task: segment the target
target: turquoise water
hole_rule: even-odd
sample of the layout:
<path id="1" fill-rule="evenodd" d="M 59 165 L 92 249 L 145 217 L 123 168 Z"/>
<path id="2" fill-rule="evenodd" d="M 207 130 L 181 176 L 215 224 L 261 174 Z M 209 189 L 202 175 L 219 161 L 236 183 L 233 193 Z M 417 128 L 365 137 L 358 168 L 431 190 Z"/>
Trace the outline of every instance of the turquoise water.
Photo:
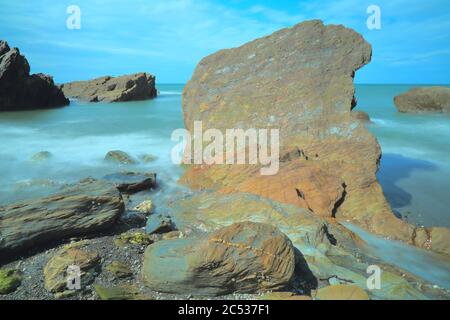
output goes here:
<path id="1" fill-rule="evenodd" d="M 417 225 L 450 227 L 450 199 L 448 190 L 450 189 L 450 114 L 404 114 L 397 112 L 393 102 L 393 97 L 408 90 L 413 86 L 405 85 L 356 85 L 356 92 L 358 103 L 357 110 L 363 110 L 369 113 L 373 123 L 367 127 L 377 138 L 382 148 L 383 156 L 380 170 L 378 176 L 386 196 L 394 210 L 398 215 Z"/>
<path id="2" fill-rule="evenodd" d="M 0 152 L 0 203 L 6 203 L 52 192 L 62 184 L 71 183 L 88 176 L 99 177 L 123 170 L 102 160 L 109 150 L 122 150 L 137 158 L 144 154 L 152 154 L 158 158 L 155 162 L 148 164 L 141 163 L 126 170 L 155 171 L 165 184 L 174 185 L 180 174 L 180 169 L 170 161 L 170 151 L 177 142 L 170 141 L 172 130 L 183 127 L 181 104 L 182 85 L 158 85 L 160 95 L 156 100 L 111 104 L 95 104 L 73 101 L 69 107 L 51 110 L 5 113 L 0 113 L 0 134 L 2 141 Z M 383 151 L 382 165 L 378 176 L 388 199 L 397 214 L 415 224 L 430 226 L 436 225 L 450 227 L 450 199 L 448 192 L 450 185 L 450 115 L 412 115 L 397 113 L 393 103 L 394 96 L 409 89 L 408 85 L 357 85 L 358 110 L 366 110 L 374 122 L 367 126 L 379 140 Z M 38 163 L 29 160 L 34 154 L 43 150 L 52 152 L 53 156 L 48 162 Z"/>

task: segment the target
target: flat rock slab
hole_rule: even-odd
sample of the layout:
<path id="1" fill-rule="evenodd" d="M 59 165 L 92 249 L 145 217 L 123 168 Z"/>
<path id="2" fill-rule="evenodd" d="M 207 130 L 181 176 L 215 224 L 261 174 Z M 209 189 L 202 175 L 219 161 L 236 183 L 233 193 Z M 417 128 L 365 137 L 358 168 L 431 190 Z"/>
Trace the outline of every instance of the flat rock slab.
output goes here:
<path id="1" fill-rule="evenodd" d="M 59 193 L 48 197 L 29 200 L 6 206 L 0 208 L 0 256 L 16 253 L 55 241 L 59 241 L 76 236 L 81 236 L 106 229 L 112 226 L 116 220 L 124 210 L 124 204 L 120 193 L 114 185 L 103 181 L 86 180 L 73 186 L 65 188 Z"/>
<path id="2" fill-rule="evenodd" d="M 423 113 L 434 112 L 439 113 L 446 112 L 450 112 L 450 88 L 446 87 L 439 87 L 420 87 L 414 88 L 407 92 L 395 97 L 394 102 L 399 111 L 405 113 Z"/>
<path id="3" fill-rule="evenodd" d="M 190 294 L 200 296 L 213 296 L 237 292 L 248 293 L 283 288 L 289 283 L 293 275 L 295 264 L 294 250 L 291 241 L 276 228 L 267 224 L 243 222 L 220 229 L 204 238 L 199 238 L 167 240 L 160 241 L 148 247 L 145 253 L 143 271 L 143 278 L 149 288 L 161 292 L 184 294 Z"/>
<path id="4" fill-rule="evenodd" d="M 87 81 L 81 81 L 66 83 L 60 86 L 65 95 L 69 97 L 92 102 L 117 102 L 132 101 L 150 99 L 156 97 L 157 93 L 155 86 L 155 76 L 147 73 L 136 73 L 138 74 L 127 75 L 116 77 L 107 76 Z"/>

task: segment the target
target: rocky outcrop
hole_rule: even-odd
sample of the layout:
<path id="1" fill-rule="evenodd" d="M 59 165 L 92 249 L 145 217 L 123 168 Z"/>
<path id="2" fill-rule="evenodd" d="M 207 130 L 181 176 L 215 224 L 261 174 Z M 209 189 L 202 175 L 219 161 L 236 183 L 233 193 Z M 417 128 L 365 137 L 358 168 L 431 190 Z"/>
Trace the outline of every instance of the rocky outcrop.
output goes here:
<path id="1" fill-rule="evenodd" d="M 198 238 L 167 240 L 160 241 L 148 247 L 145 253 L 144 264 L 142 271 L 143 278 L 148 287 L 159 292 L 180 293 L 211 296 L 239 292 L 252 292 L 283 288 L 289 283 L 293 275 L 295 263 L 294 251 L 291 241 L 276 228 L 267 224 L 242 222 L 218 230 L 210 234 L 205 238 Z"/>
<path id="2" fill-rule="evenodd" d="M 69 100 L 65 97 L 63 93 L 54 83 L 52 77 L 42 74 L 34 74 L 30 75 L 30 67 L 27 60 L 20 52 L 18 48 L 10 48 L 6 41 L 0 40 L 0 111 L 8 111 L 27 110 L 51 108 L 64 106 L 69 104 Z"/>
<path id="3" fill-rule="evenodd" d="M 87 81 L 81 81 L 66 83 L 60 86 L 66 96 L 91 102 L 120 102 L 142 100 L 150 99 L 156 97 L 157 93 L 155 86 L 155 76 L 145 73 L 136 73 L 138 74 L 127 75 L 116 77 L 107 76 Z"/>
<path id="4" fill-rule="evenodd" d="M 355 72 L 371 60 L 371 46 L 357 33 L 340 25 L 324 26 L 321 21 L 308 21 L 253 41 L 234 49 L 222 50 L 203 59 L 198 65 L 191 80 L 187 84 L 183 93 L 183 109 L 186 128 L 193 132 L 194 121 L 202 121 L 203 131 L 214 128 L 223 131 L 232 128 L 246 129 L 255 128 L 280 129 L 280 166 L 277 174 L 263 177 L 260 172 L 262 165 L 191 165 L 181 180 L 184 184 L 201 189 L 211 189 L 223 193 L 247 192 L 307 209 L 319 215 L 352 221 L 375 233 L 387 235 L 410 242 L 414 228 L 394 216 L 377 181 L 376 175 L 381 155 L 380 146 L 361 121 L 355 118 L 352 111 L 356 103 L 353 79 Z"/>
<path id="5" fill-rule="evenodd" d="M 60 241 L 71 237 L 85 235 L 104 230 L 112 226 L 124 209 L 124 204 L 119 191 L 111 184 L 104 182 L 92 180 L 87 180 L 66 188 L 61 192 L 52 196 L 17 203 L 0 208 L 0 256 L 16 253 L 55 241 Z"/>
<path id="6" fill-rule="evenodd" d="M 434 112 L 439 113 L 446 112 L 450 112 L 450 88 L 446 87 L 439 87 L 422 87 L 414 88 L 407 92 L 395 97 L 394 102 L 399 111 L 405 113 L 419 113 Z"/>

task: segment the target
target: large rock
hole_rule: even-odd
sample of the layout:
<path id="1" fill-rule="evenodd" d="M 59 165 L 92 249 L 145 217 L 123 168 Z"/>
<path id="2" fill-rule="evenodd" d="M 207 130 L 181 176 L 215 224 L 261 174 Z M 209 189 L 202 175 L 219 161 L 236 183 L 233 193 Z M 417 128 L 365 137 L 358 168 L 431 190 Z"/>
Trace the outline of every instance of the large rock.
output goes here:
<path id="1" fill-rule="evenodd" d="M 65 98 L 63 93 L 54 83 L 52 77 L 42 74 L 34 74 L 30 75 L 30 67 L 27 60 L 20 52 L 17 48 L 10 48 L 6 41 L 0 40 L 0 111 L 7 111 L 26 110 L 50 108 L 65 106 L 69 104 L 69 100 Z"/>
<path id="2" fill-rule="evenodd" d="M 316 299 L 321 300 L 369 300 L 368 294 L 364 290 L 357 286 L 340 284 L 338 285 L 334 285 L 322 288 L 317 291 Z"/>
<path id="3" fill-rule="evenodd" d="M 446 87 L 439 87 L 420 87 L 414 88 L 407 92 L 395 97 L 394 102 L 397 108 L 400 112 L 407 113 L 443 112 L 450 112 L 450 88 Z"/>
<path id="4" fill-rule="evenodd" d="M 233 128 L 247 129 L 254 128 L 280 129 L 280 167 L 277 175 L 261 176 L 261 165 L 191 165 L 181 180 L 184 184 L 201 189 L 212 189 L 222 193 L 246 192 L 264 196 L 270 199 L 308 209 L 319 215 L 352 221 L 371 231 L 404 240 L 410 241 L 414 228 L 394 216 L 377 181 L 376 175 L 381 155 L 380 146 L 361 121 L 356 119 L 352 111 L 356 103 L 353 79 L 356 71 L 371 60 L 371 46 L 357 33 L 340 25 L 324 26 L 321 21 L 308 21 L 253 41 L 234 49 L 222 50 L 203 59 L 198 65 L 191 80 L 187 84 L 183 93 L 183 106 L 185 125 L 193 133 L 194 121 L 202 121 L 203 131 L 214 128 L 223 131 Z"/>
<path id="5" fill-rule="evenodd" d="M 65 189 L 61 192 L 52 196 L 25 201 L 0 208 L 0 256 L 15 253 L 54 241 L 62 240 L 76 236 L 80 236 L 107 229 L 112 226 L 124 209 L 124 204 L 119 191 L 111 184 L 104 182 L 92 180 L 87 180 Z"/>
<path id="6" fill-rule="evenodd" d="M 276 228 L 267 224 L 244 222 L 220 229 L 204 238 L 168 240 L 160 241 L 148 247 L 145 253 L 143 272 L 144 281 L 151 289 L 162 292 L 179 293 L 210 296 L 238 292 L 252 292 L 283 288 L 289 283 L 293 275 L 295 263 L 294 249 L 290 240 Z"/>
<path id="7" fill-rule="evenodd" d="M 115 102 L 132 101 L 150 99 L 156 97 L 157 93 L 155 86 L 155 76 L 145 73 L 136 73 L 138 74 L 127 75 L 116 77 L 107 76 L 87 81 L 81 81 L 66 83 L 61 86 L 61 88 L 66 96 L 91 102 Z"/>
<path id="8" fill-rule="evenodd" d="M 51 293 L 64 292 L 72 289 L 67 287 L 68 281 L 68 273 L 69 267 L 75 266 L 79 267 L 80 285 L 80 289 L 84 289 L 86 285 L 90 284 L 94 279 L 99 269 L 101 258 L 97 253 L 88 251 L 81 248 L 72 247 L 70 248 L 65 248 L 55 254 L 48 262 L 44 268 L 44 284 L 46 289 Z"/>

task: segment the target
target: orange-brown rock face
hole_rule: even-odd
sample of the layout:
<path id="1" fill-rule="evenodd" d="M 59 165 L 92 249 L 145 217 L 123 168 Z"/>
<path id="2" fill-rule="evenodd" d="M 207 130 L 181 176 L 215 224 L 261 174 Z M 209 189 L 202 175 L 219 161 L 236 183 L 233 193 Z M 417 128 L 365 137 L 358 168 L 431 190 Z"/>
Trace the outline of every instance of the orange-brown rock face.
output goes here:
<path id="1" fill-rule="evenodd" d="M 381 151 L 377 142 L 360 121 L 354 118 L 351 111 L 355 101 L 353 79 L 355 72 L 371 60 L 371 46 L 357 33 L 342 26 L 324 26 L 321 21 L 308 21 L 253 41 L 238 48 L 220 51 L 203 59 L 197 67 L 183 94 L 183 108 L 186 127 L 192 132 L 194 121 L 202 121 L 204 130 L 212 128 L 224 131 L 231 128 L 247 129 L 252 128 L 280 129 L 280 166 L 277 174 L 264 176 L 260 174 L 260 165 L 228 165 L 190 166 L 181 181 L 192 187 L 213 189 L 223 193 L 246 192 L 260 195 L 280 202 L 292 204 L 309 209 L 318 215 L 349 219 L 374 232 L 410 241 L 413 228 L 394 217 L 376 178 Z"/>

